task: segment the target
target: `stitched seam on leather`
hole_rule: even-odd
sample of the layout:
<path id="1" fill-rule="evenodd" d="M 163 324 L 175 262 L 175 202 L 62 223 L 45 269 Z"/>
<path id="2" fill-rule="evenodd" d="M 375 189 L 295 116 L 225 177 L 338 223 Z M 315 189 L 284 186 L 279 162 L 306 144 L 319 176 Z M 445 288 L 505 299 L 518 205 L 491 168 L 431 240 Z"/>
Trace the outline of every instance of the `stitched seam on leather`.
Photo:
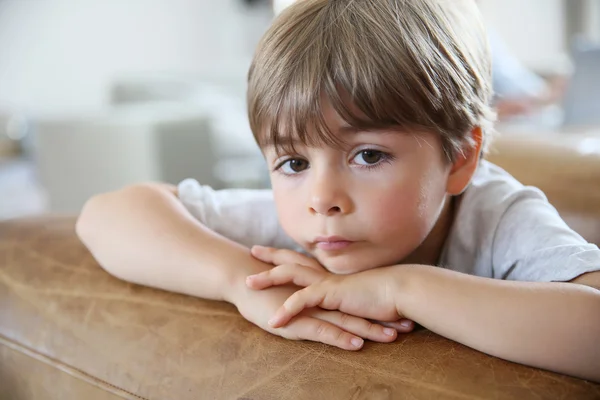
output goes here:
<path id="1" fill-rule="evenodd" d="M 72 366 L 41 353 L 40 352 L 6 337 L 0 334 L 0 345 L 4 345 L 13 350 L 19 352 L 37 360 L 52 366 L 68 374 L 77 379 L 82 380 L 90 384 L 105 390 L 122 398 L 128 398 L 122 396 L 125 394 L 141 400 L 149 400 L 149 399 L 138 395 L 112 384 L 85 372 L 78 368 Z"/>

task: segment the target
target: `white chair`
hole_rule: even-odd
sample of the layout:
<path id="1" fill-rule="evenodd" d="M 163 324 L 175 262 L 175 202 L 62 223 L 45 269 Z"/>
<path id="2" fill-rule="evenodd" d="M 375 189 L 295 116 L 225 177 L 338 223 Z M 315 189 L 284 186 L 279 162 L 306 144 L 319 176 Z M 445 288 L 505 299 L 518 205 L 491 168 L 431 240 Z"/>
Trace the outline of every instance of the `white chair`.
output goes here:
<path id="1" fill-rule="evenodd" d="M 117 189 L 130 184 L 148 181 L 160 181 L 174 183 L 191 176 L 204 183 L 217 187 L 222 186 L 213 173 L 215 161 L 208 118 L 201 113 L 176 105 L 155 103 L 151 104 L 121 107 L 93 115 L 71 117 L 67 116 L 44 118 L 35 121 L 33 132 L 33 150 L 41 182 L 47 193 L 51 212 L 78 212 L 88 198 L 96 194 Z"/>

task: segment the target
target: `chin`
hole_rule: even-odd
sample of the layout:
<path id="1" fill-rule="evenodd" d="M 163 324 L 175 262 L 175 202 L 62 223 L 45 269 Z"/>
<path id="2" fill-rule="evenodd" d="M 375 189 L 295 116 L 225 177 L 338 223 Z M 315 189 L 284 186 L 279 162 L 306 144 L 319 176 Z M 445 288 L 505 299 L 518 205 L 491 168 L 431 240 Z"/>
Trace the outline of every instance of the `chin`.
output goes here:
<path id="1" fill-rule="evenodd" d="M 361 262 L 359 258 L 350 254 L 342 255 L 319 257 L 318 258 L 321 264 L 330 272 L 335 274 L 344 275 L 351 274 L 368 270 L 379 267 L 371 263 Z"/>
<path id="2" fill-rule="evenodd" d="M 379 253 L 380 257 L 376 257 L 370 252 L 349 252 L 338 254 L 313 254 L 326 269 L 330 272 L 336 274 L 344 275 L 356 273 L 382 267 L 386 267 L 402 263 L 402 254 L 388 254 L 387 257 L 381 257 L 381 253 Z"/>

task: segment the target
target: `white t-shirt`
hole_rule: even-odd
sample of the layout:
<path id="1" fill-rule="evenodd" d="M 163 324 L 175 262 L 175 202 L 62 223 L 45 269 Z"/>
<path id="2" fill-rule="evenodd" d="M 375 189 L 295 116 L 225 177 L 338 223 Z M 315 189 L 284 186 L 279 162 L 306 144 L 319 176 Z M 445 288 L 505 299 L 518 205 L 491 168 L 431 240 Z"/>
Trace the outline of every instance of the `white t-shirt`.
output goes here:
<path id="1" fill-rule="evenodd" d="M 583 238 L 568 227 L 538 188 L 524 186 L 503 170 L 487 161 L 483 161 L 469 186 L 459 199 L 455 219 L 440 258 L 439 266 L 464 273 L 491 278 L 526 281 L 568 281 L 584 273 L 600 270 L 600 251 L 597 246 L 586 242 Z M 271 190 L 230 189 L 217 191 L 192 179 L 186 179 L 178 185 L 179 198 L 192 215 L 210 229 L 232 240 L 247 246 L 258 245 L 292 249 L 302 251 L 300 247 L 284 232 L 279 223 Z"/>

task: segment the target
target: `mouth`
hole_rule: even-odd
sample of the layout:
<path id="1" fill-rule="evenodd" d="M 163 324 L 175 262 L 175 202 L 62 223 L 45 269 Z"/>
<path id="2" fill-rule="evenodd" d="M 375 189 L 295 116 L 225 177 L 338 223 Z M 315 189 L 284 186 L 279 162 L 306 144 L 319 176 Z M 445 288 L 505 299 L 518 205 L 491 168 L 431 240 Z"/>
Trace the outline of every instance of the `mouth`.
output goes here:
<path id="1" fill-rule="evenodd" d="M 319 249 L 327 251 L 333 251 L 345 249 L 351 245 L 356 242 L 337 236 L 331 236 L 329 237 L 317 237 L 314 241 L 315 246 Z"/>

